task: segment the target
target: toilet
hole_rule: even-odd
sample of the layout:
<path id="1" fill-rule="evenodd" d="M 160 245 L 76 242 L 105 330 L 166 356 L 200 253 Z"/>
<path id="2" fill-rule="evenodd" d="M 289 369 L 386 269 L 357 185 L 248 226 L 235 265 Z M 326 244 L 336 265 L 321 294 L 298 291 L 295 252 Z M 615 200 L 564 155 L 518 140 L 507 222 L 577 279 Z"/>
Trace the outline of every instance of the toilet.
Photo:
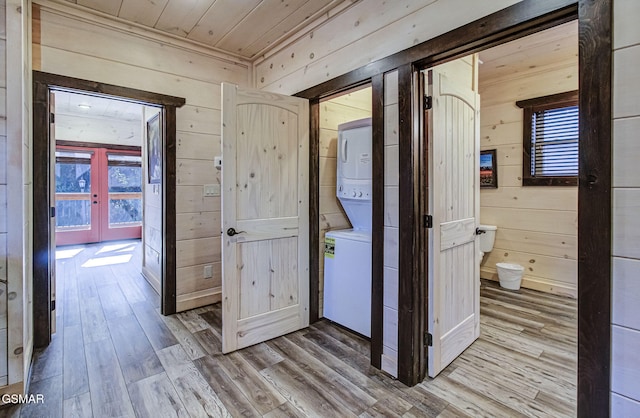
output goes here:
<path id="1" fill-rule="evenodd" d="M 481 264 L 485 253 L 492 251 L 494 245 L 497 227 L 494 225 L 484 225 L 480 224 L 478 228 L 479 241 L 480 259 Z"/>

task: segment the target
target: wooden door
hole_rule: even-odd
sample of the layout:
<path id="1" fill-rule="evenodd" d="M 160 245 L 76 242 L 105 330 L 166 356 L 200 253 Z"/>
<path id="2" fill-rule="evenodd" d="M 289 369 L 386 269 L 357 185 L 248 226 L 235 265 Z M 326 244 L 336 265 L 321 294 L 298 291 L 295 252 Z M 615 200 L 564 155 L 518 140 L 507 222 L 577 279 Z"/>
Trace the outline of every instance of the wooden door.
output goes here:
<path id="1" fill-rule="evenodd" d="M 429 230 L 428 319 L 428 331 L 431 335 L 432 343 L 428 348 L 428 375 L 434 377 L 479 337 L 479 251 L 475 231 L 479 223 L 479 116 L 479 97 L 470 86 L 457 85 L 435 70 L 430 70 L 428 74 L 428 93 L 432 98 L 432 109 L 428 112 L 429 176 L 429 211 L 433 218 L 433 227 Z"/>
<path id="2" fill-rule="evenodd" d="M 224 354 L 254 344 L 309 326 L 309 284 L 308 161 L 308 104 L 306 100 L 259 91 L 239 89 L 236 85 L 222 83 L 222 137 L 223 151 L 222 202 L 223 234 L 222 251 L 223 277 L 222 281 L 223 321 L 222 345 Z"/>

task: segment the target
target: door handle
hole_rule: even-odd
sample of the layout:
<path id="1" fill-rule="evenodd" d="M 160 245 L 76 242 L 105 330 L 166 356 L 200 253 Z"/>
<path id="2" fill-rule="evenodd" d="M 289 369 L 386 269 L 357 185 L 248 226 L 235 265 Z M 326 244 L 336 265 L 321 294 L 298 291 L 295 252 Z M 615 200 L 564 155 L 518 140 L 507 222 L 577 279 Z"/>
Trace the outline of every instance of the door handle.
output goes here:
<path id="1" fill-rule="evenodd" d="M 232 236 L 246 232 L 244 231 L 237 231 L 232 227 L 228 229 L 227 230 L 226 232 L 228 236 Z"/>

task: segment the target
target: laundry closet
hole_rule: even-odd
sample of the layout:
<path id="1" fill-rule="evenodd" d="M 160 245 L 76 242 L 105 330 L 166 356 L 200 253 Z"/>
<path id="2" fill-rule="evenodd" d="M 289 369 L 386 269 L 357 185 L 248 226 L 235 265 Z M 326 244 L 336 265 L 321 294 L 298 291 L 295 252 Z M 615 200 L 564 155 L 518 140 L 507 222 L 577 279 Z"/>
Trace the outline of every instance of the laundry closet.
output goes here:
<path id="1" fill-rule="evenodd" d="M 327 318 L 366 337 L 370 337 L 371 277 L 371 110 L 372 91 L 370 86 L 365 86 L 328 98 L 320 103 L 319 178 L 320 182 L 319 203 L 319 280 L 319 316 Z M 338 171 L 342 171 L 342 180 L 338 186 Z"/>

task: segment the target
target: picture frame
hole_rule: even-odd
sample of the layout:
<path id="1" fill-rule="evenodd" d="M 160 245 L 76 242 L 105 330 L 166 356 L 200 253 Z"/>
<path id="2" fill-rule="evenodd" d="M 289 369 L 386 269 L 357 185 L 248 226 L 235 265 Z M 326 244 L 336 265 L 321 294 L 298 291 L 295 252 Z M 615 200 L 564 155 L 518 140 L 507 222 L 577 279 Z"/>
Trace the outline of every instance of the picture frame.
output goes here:
<path id="1" fill-rule="evenodd" d="M 162 156 L 160 128 L 160 112 L 146 121 L 147 151 L 148 183 L 151 184 L 160 184 L 162 180 Z"/>
<path id="2" fill-rule="evenodd" d="M 497 152 L 495 148 L 490 150 L 484 150 L 480 152 L 480 167 L 479 174 L 480 188 L 498 188 L 497 156 L 496 158 Z"/>

